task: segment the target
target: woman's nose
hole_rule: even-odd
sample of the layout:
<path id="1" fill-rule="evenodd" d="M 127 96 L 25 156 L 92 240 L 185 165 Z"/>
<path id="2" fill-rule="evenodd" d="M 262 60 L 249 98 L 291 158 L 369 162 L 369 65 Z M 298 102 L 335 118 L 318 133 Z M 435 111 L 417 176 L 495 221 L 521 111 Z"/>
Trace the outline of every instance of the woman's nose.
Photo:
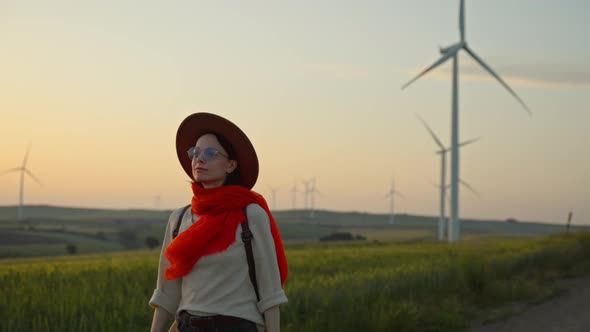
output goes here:
<path id="1" fill-rule="evenodd" d="M 206 163 L 205 159 L 202 156 L 202 154 L 198 156 L 194 156 L 192 160 L 193 163 L 196 164 L 201 164 Z"/>

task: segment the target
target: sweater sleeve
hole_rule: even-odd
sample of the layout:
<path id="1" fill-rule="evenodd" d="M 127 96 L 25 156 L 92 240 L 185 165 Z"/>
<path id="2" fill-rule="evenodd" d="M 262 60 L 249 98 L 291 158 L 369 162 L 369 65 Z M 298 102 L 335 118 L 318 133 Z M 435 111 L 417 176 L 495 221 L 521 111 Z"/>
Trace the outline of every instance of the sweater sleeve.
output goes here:
<path id="1" fill-rule="evenodd" d="M 288 301 L 281 284 L 274 241 L 272 236 L 269 217 L 264 209 L 260 206 L 256 204 L 250 204 L 247 209 L 249 225 L 253 235 L 252 245 L 255 264 L 258 287 L 260 296 L 260 300 L 257 304 L 259 311 L 263 313 L 270 308 Z"/>
<path id="2" fill-rule="evenodd" d="M 158 273 L 156 288 L 149 302 L 149 305 L 154 308 L 159 307 L 163 308 L 174 316 L 178 308 L 181 296 L 181 278 L 169 280 L 166 279 L 165 274 L 166 269 L 171 265 L 165 254 L 166 248 L 172 240 L 172 233 L 179 216 L 183 209 L 179 208 L 171 213 L 166 229 L 164 238 L 162 242 L 162 246 L 160 255 Z"/>

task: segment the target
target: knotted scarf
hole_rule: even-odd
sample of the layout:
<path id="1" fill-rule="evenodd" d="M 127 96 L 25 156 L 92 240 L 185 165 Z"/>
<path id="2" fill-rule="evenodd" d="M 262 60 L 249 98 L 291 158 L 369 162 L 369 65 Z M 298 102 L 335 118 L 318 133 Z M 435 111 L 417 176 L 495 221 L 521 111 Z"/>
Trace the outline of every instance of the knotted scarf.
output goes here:
<path id="1" fill-rule="evenodd" d="M 174 279 L 188 274 L 196 262 L 203 256 L 214 254 L 225 250 L 236 241 L 236 233 L 238 225 L 246 220 L 243 208 L 251 203 L 255 203 L 261 206 L 269 216 L 271 233 L 274 241 L 278 266 L 280 273 L 281 282 L 283 286 L 287 276 L 288 268 L 283 244 L 275 221 L 264 198 L 259 194 L 242 186 L 234 185 L 229 185 L 206 189 L 193 181 L 192 186 L 193 196 L 191 204 L 191 209 L 193 213 L 199 216 L 199 220 L 180 233 L 166 248 L 165 253 L 171 265 L 165 272 L 166 279 Z"/>

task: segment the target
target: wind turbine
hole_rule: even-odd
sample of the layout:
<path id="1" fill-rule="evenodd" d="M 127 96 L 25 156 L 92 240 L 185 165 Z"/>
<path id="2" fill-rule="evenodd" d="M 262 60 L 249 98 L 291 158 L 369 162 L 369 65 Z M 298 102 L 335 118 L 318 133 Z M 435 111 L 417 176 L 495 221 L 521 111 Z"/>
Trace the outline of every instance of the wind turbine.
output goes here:
<path id="1" fill-rule="evenodd" d="M 458 98 L 458 52 L 463 49 L 491 75 L 522 105 L 527 112 L 531 115 L 531 111 L 519 96 L 484 62 L 476 54 L 473 50 L 469 48 L 465 39 L 465 23 L 464 0 L 460 0 L 459 17 L 459 23 L 460 41 L 450 46 L 440 49 L 441 57 L 430 66 L 425 69 L 407 83 L 402 86 L 402 90 L 427 73 L 452 58 L 453 60 L 452 91 L 452 110 L 451 121 L 452 125 L 451 136 L 451 224 L 453 231 L 452 235 L 448 240 L 453 243 L 459 239 L 459 135 Z"/>
<path id="2" fill-rule="evenodd" d="M 390 215 L 389 224 L 393 224 L 395 223 L 394 204 L 394 196 L 397 195 L 403 198 L 406 198 L 400 192 L 395 189 L 395 182 L 393 178 L 392 183 L 390 190 L 385 196 L 390 198 Z"/>
<path id="3" fill-rule="evenodd" d="M 301 180 L 304 185 L 304 196 L 305 210 L 309 210 L 309 218 L 313 220 L 315 213 L 314 209 L 315 207 L 315 194 L 317 193 L 321 195 L 321 192 L 318 191 L 316 187 L 316 178 L 314 177 L 306 181 L 305 180 Z"/>
<path id="4" fill-rule="evenodd" d="M 445 147 L 441 141 L 427 123 L 418 115 L 416 115 L 426 129 L 430 134 L 434 141 L 439 147 L 441 149 L 435 152 L 441 156 L 441 170 L 440 199 L 440 214 L 438 226 L 438 239 L 442 241 L 444 238 L 446 222 L 446 214 L 445 210 L 446 206 L 446 200 L 445 198 L 447 185 L 446 184 L 446 153 L 451 149 Z M 459 148 L 475 142 L 481 138 L 476 138 L 459 144 Z M 453 232 L 453 227 L 449 227 L 449 232 Z"/>
<path id="5" fill-rule="evenodd" d="M 311 194 L 310 199 L 311 197 L 310 208 L 310 218 L 313 219 L 315 214 L 315 193 L 322 194 L 317 190 L 316 185 L 316 178 L 314 177 L 310 180 L 309 181 L 310 185 L 309 192 Z"/>
<path id="6" fill-rule="evenodd" d="M 277 209 L 276 208 L 276 194 L 279 190 L 279 188 L 273 188 L 272 186 L 268 186 L 269 190 L 271 191 L 272 209 L 273 210 Z"/>
<path id="7" fill-rule="evenodd" d="M 297 186 L 297 182 L 295 179 L 293 187 L 290 190 L 290 191 L 292 195 L 292 200 L 293 210 L 296 210 L 297 194 L 298 193 Z"/>
<path id="8" fill-rule="evenodd" d="M 308 181 L 302 180 L 302 184 L 304 185 L 304 192 L 303 190 L 304 196 L 304 210 L 308 210 L 309 206 L 309 200 L 310 186 L 311 182 L 309 179 Z"/>
<path id="9" fill-rule="evenodd" d="M 0 175 L 13 172 L 20 172 L 20 189 L 19 198 L 18 217 L 18 221 L 23 221 L 24 219 L 23 205 L 24 189 L 24 180 L 25 172 L 29 176 L 40 185 L 42 185 L 41 181 L 26 167 L 30 150 L 31 145 L 29 144 L 26 151 L 25 156 L 21 165 L 21 166 L 13 168 L 0 172 Z"/>
<path id="10" fill-rule="evenodd" d="M 445 228 L 447 231 L 447 240 L 452 233 L 451 227 L 447 227 L 447 217 L 444 213 L 444 208 L 441 210 L 443 211 L 442 220 L 442 225 L 439 225 L 439 240 L 444 240 Z M 444 200 L 442 205 L 443 207 L 448 203 L 447 197 L 443 194 L 450 189 L 450 184 L 443 186 L 434 184 L 438 188 L 442 191 L 441 196 Z M 460 178 L 460 184 L 467 188 L 468 190 L 472 192 L 475 196 L 480 197 L 480 194 L 468 183 Z"/>

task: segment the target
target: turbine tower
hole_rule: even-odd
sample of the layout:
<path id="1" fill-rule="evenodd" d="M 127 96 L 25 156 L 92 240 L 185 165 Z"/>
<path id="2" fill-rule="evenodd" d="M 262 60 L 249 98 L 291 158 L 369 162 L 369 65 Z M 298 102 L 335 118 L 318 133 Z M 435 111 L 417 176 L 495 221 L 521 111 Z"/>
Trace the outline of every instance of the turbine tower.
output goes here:
<path id="1" fill-rule="evenodd" d="M 269 190 L 270 190 L 271 194 L 272 210 L 276 210 L 276 194 L 279 190 L 279 188 L 273 188 L 272 186 L 268 186 Z"/>
<path id="2" fill-rule="evenodd" d="M 451 150 L 449 147 L 445 148 L 441 141 L 427 123 L 418 114 L 417 117 L 422 123 L 440 149 L 435 153 L 441 155 L 441 175 L 440 173 L 441 181 L 439 186 L 440 190 L 440 215 L 438 225 L 438 239 L 442 241 L 445 239 L 445 228 L 448 228 L 449 234 L 453 231 L 452 227 L 446 227 L 446 214 L 445 210 L 446 206 L 446 198 L 445 198 L 447 186 L 446 183 L 446 153 Z M 476 138 L 459 144 L 459 148 L 475 142 L 481 138 Z"/>
<path id="3" fill-rule="evenodd" d="M 316 178 L 314 177 L 307 182 L 311 185 L 309 187 L 310 199 L 311 199 L 310 206 L 310 218 L 313 219 L 315 215 L 315 193 L 322 194 L 317 190 L 316 185 Z"/>
<path id="4" fill-rule="evenodd" d="M 405 198 L 400 192 L 395 189 L 395 182 L 393 178 L 392 183 L 390 190 L 385 196 L 390 198 L 390 215 L 389 224 L 393 224 L 395 223 L 394 202 L 394 196 L 397 195 L 400 197 Z"/>
<path id="5" fill-rule="evenodd" d="M 447 231 L 447 241 L 448 239 L 452 233 L 452 231 L 450 227 L 446 227 L 447 223 L 448 219 L 446 215 L 444 213 L 442 216 L 443 223 L 442 224 L 442 228 L 443 229 L 439 228 L 439 240 L 444 240 L 445 229 L 445 227 Z M 443 194 L 450 189 L 450 183 L 449 185 L 443 186 L 439 185 L 435 185 L 435 187 L 439 188 L 443 192 L 441 196 L 444 197 L 445 201 L 444 200 L 443 206 L 445 206 L 448 202 L 448 197 Z M 480 197 L 480 195 L 470 184 L 465 181 L 461 179 L 460 180 L 460 184 L 467 188 L 468 190 L 472 192 L 475 196 Z M 440 234 L 442 231 L 442 238 L 440 238 Z"/>
<path id="6" fill-rule="evenodd" d="M 303 190 L 304 196 L 304 210 L 308 210 L 309 208 L 309 198 L 311 181 L 309 179 L 308 181 L 302 180 L 302 184 L 304 185 L 304 192 Z"/>
<path id="7" fill-rule="evenodd" d="M 25 172 L 29 176 L 40 185 L 42 185 L 41 181 L 26 167 L 30 150 L 30 144 L 29 144 L 26 151 L 25 156 L 21 165 L 21 166 L 13 168 L 0 172 L 0 175 L 13 172 L 20 172 L 20 189 L 19 198 L 18 217 L 18 221 L 23 221 L 24 219 L 23 203 L 24 191 L 24 182 Z"/>
<path id="8" fill-rule="evenodd" d="M 297 182 L 295 179 L 293 187 L 290 190 L 290 191 L 292 195 L 292 202 L 293 210 L 296 210 L 297 202 L 297 192 L 298 194 L 297 186 Z"/>
<path id="9" fill-rule="evenodd" d="M 473 50 L 469 48 L 465 39 L 465 23 L 464 0 L 460 0 L 459 17 L 459 23 L 460 41 L 448 47 L 439 49 L 442 57 L 425 69 L 407 83 L 402 86 L 402 90 L 427 73 L 452 58 L 453 60 L 452 91 L 452 110 L 451 121 L 452 125 L 451 136 L 451 224 L 453 231 L 452 235 L 449 239 L 450 243 L 459 240 L 459 141 L 458 90 L 458 51 L 464 50 L 491 75 L 522 105 L 527 112 L 531 115 L 531 111 L 519 96 L 484 62 L 476 54 Z"/>

